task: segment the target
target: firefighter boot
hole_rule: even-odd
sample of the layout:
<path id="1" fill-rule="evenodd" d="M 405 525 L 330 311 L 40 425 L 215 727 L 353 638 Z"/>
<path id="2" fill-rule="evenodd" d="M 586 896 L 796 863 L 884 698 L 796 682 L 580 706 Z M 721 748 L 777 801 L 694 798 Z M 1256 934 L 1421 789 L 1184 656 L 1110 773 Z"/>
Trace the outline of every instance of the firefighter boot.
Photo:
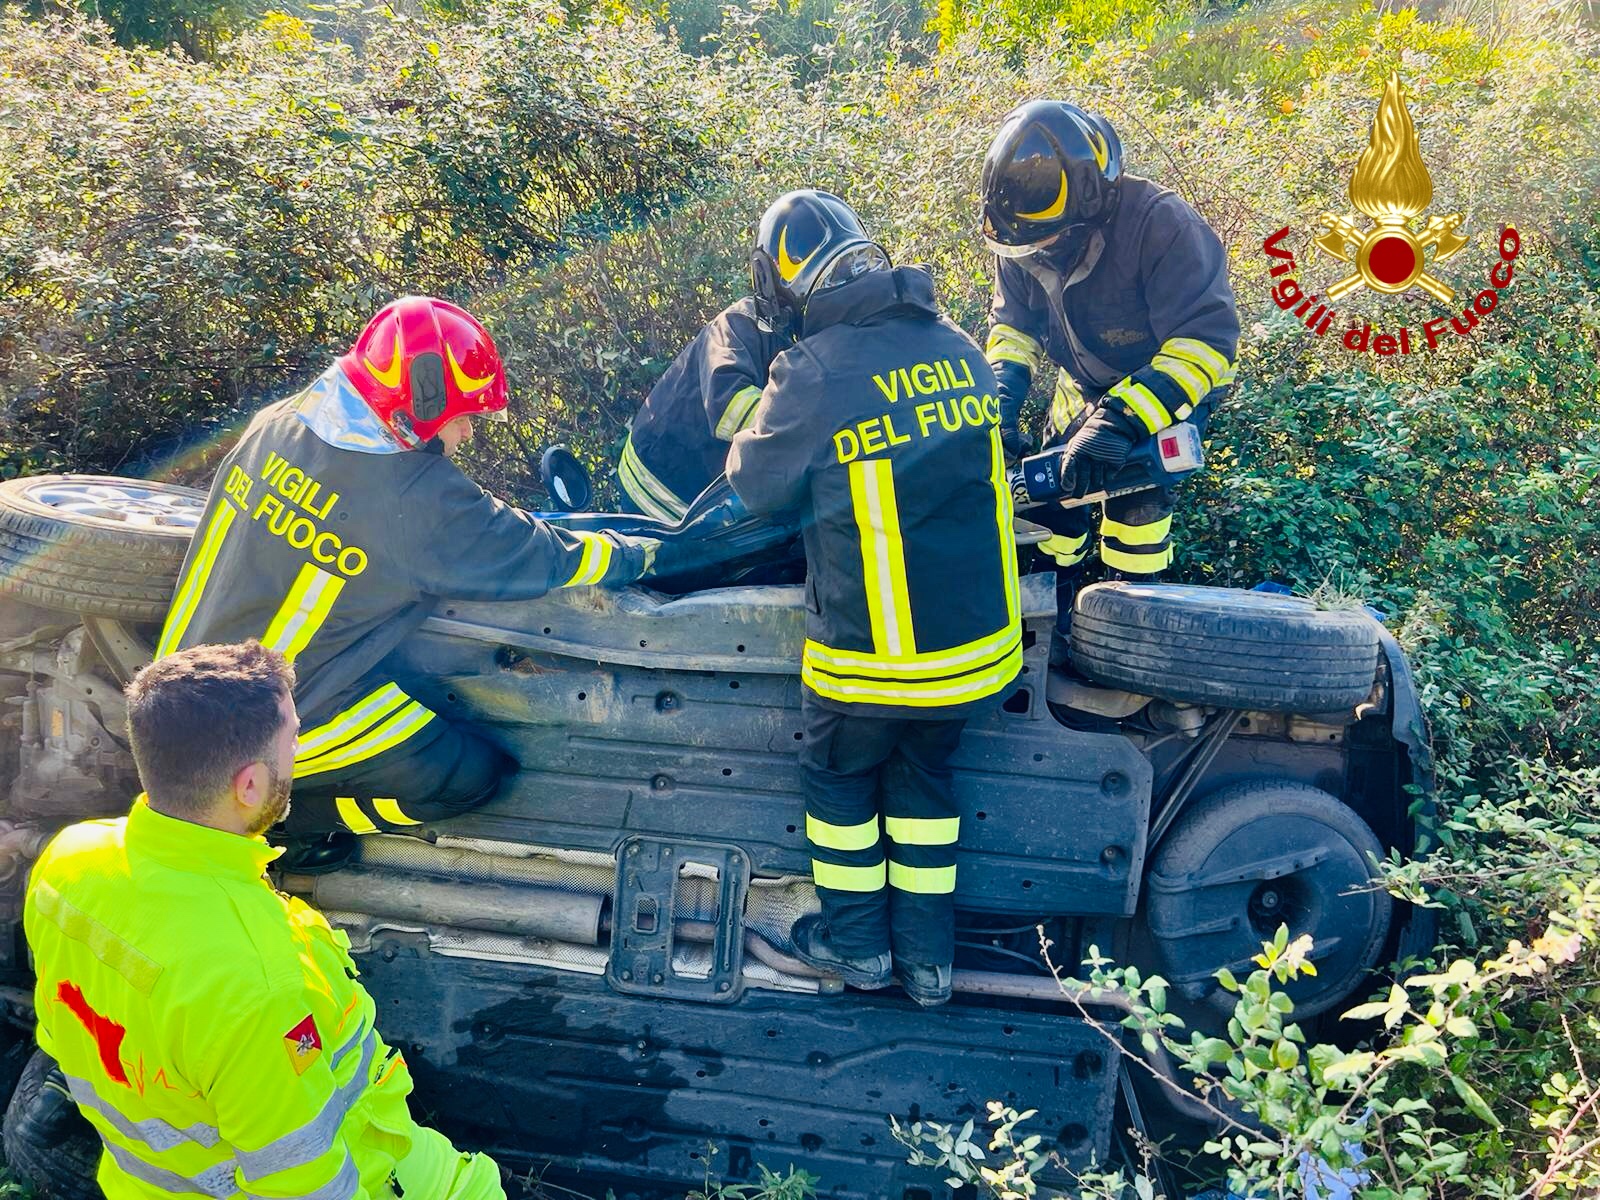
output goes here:
<path id="1" fill-rule="evenodd" d="M 1067 571 L 1058 570 L 1056 586 L 1056 621 L 1051 638 L 1049 666 L 1071 671 L 1070 660 L 1071 630 L 1075 602 L 1082 585 L 1083 572 L 1080 568 Z"/>
<path id="2" fill-rule="evenodd" d="M 888 952 L 865 958 L 849 958 L 842 955 L 831 945 L 827 928 L 820 913 L 812 913 L 801 917 L 792 928 L 791 939 L 797 957 L 819 970 L 840 976 L 847 985 L 863 990 L 878 990 L 891 983 L 891 961 Z"/>
<path id="3" fill-rule="evenodd" d="M 893 969 L 894 977 L 909 997 L 922 1007 L 933 1007 L 946 1003 L 952 996 L 952 970 L 950 966 L 913 963 L 896 960 Z"/>

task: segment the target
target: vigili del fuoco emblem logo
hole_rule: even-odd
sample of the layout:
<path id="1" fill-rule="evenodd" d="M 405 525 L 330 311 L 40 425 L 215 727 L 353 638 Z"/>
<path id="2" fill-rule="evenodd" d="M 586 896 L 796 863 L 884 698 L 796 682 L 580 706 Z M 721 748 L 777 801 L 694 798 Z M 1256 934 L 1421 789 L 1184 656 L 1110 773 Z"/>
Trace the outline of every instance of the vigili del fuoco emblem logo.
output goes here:
<path id="1" fill-rule="evenodd" d="M 1369 144 L 1361 154 L 1347 187 L 1351 204 L 1368 222 L 1334 212 L 1321 215 L 1322 232 L 1312 243 L 1322 255 L 1343 265 L 1344 273 L 1317 294 L 1306 294 L 1293 274 L 1299 265 L 1285 243 L 1291 231 L 1287 226 L 1265 239 L 1263 249 L 1274 262 L 1270 274 L 1277 282 L 1272 293 L 1275 304 L 1299 318 L 1310 332 L 1323 337 L 1332 330 L 1337 314 L 1331 305 L 1362 287 L 1384 295 L 1398 295 L 1417 287 L 1446 305 L 1456 302 L 1456 288 L 1436 269 L 1468 245 L 1469 237 L 1458 231 L 1464 217 L 1456 213 L 1430 215 L 1419 229 L 1413 225 L 1433 203 L 1433 187 L 1398 74 L 1389 76 L 1371 128 Z M 1497 306 L 1500 290 L 1509 285 L 1521 242 L 1515 229 L 1507 225 L 1499 238 L 1500 259 L 1489 273 L 1489 285 L 1464 306 L 1459 317 L 1425 320 L 1419 344 L 1406 326 L 1391 334 L 1349 322 L 1340 340 L 1350 350 L 1380 355 L 1409 354 L 1416 348 L 1437 349 L 1446 329 L 1464 338 Z"/>

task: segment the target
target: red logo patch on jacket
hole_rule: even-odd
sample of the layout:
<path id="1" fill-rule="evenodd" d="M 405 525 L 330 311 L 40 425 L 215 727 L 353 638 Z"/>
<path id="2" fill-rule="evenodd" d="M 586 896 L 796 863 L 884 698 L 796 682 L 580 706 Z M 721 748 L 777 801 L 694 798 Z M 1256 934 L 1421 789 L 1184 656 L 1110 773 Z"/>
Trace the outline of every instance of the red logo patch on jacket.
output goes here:
<path id="1" fill-rule="evenodd" d="M 312 1015 L 308 1015 L 282 1036 L 286 1050 L 297 1074 L 303 1074 L 321 1055 L 323 1042 Z"/>
<path id="2" fill-rule="evenodd" d="M 95 1041 L 101 1065 L 111 1080 L 125 1086 L 131 1086 L 127 1075 L 120 1061 L 120 1048 L 126 1033 L 125 1027 L 95 1011 L 88 1003 L 80 987 L 71 981 L 62 981 L 58 984 L 57 998 L 87 1030 Z"/>

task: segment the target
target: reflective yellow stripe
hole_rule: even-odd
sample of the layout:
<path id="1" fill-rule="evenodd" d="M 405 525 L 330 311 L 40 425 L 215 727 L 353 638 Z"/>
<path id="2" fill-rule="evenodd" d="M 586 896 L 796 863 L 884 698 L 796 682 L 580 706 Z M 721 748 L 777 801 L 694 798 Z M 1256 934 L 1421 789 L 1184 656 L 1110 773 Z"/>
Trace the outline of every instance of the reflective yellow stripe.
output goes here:
<path id="1" fill-rule="evenodd" d="M 1131 379 L 1125 379 L 1114 387 L 1109 394 L 1123 401 L 1128 407 L 1144 424 L 1152 435 L 1171 424 L 1171 417 L 1162 403 L 1146 386 Z"/>
<path id="2" fill-rule="evenodd" d="M 1187 338 L 1170 338 L 1161 345 L 1161 352 L 1193 363 L 1203 369 L 1210 378 L 1214 386 L 1221 386 L 1233 381 L 1237 367 L 1215 348 L 1197 339 Z"/>
<path id="3" fill-rule="evenodd" d="M 1085 402 L 1078 384 L 1063 367 L 1058 370 L 1057 383 L 1051 406 L 1050 419 L 1053 428 L 1059 431 L 1064 429 L 1085 408 Z"/>
<path id="4" fill-rule="evenodd" d="M 335 802 L 338 815 L 348 828 L 359 834 L 377 833 L 378 828 L 374 822 L 364 814 L 353 797 L 336 797 Z"/>
<path id="5" fill-rule="evenodd" d="M 888 864 L 888 885 L 902 891 L 920 894 L 948 894 L 955 891 L 956 869 L 954 865 L 942 867 L 910 867 L 891 860 Z"/>
<path id="6" fill-rule="evenodd" d="M 945 845 L 957 843 L 960 817 L 920 818 L 885 816 L 884 821 L 885 829 L 890 839 L 901 845 Z"/>
<path id="7" fill-rule="evenodd" d="M 1158 553 L 1132 553 L 1101 543 L 1100 550 L 1101 561 L 1107 566 L 1133 574 L 1155 574 L 1170 566 L 1173 560 L 1173 550 L 1170 545 Z"/>
<path id="8" fill-rule="evenodd" d="M 1076 537 L 1068 537 L 1064 535 L 1053 535 L 1037 543 L 1037 548 L 1043 553 L 1047 554 L 1061 566 L 1072 566 L 1083 560 L 1087 553 L 1087 534 Z"/>
<path id="9" fill-rule="evenodd" d="M 991 328 L 986 345 L 986 359 L 989 363 L 1012 362 L 1036 371 L 1042 359 L 1043 351 L 1040 342 L 1030 335 L 1009 325 L 998 323 Z"/>
<path id="10" fill-rule="evenodd" d="M 268 627 L 262 644 L 282 652 L 291 663 L 303 651 L 325 622 L 345 583 L 343 578 L 325 571 L 310 562 L 302 566 L 293 586 Z"/>
<path id="11" fill-rule="evenodd" d="M 845 866 L 813 860 L 811 864 L 815 886 L 850 892 L 871 892 L 880 890 L 885 886 L 886 876 L 885 864 L 882 860 L 872 866 Z"/>
<path id="12" fill-rule="evenodd" d="M 383 685 L 328 721 L 301 735 L 296 756 L 297 763 L 314 758 L 340 745 L 409 701 L 409 697 L 395 684 L 391 682 Z"/>
<path id="13" fill-rule="evenodd" d="M 601 534 L 575 530 L 574 534 L 583 544 L 584 549 L 577 568 L 572 577 L 560 586 L 564 587 L 596 585 L 602 581 L 610 567 L 613 553 L 613 544 L 610 539 Z"/>
<path id="14" fill-rule="evenodd" d="M 189 571 L 176 595 L 153 657 L 158 660 L 170 654 L 178 648 L 201 598 L 221 547 L 238 510 L 230 499 L 224 497 L 208 525 Z"/>
<path id="15" fill-rule="evenodd" d="M 823 670 L 807 660 L 802 663 L 802 681 L 819 695 L 844 702 L 877 703 L 919 707 L 936 707 L 968 703 L 994 694 L 1011 682 L 1021 668 L 1022 651 L 1019 639 L 1012 651 L 992 667 L 956 678 L 922 681 L 881 681 L 869 679 L 841 678 Z"/>
<path id="16" fill-rule="evenodd" d="M 1172 517 L 1170 513 L 1156 521 L 1138 525 L 1126 524 L 1103 516 L 1100 528 L 1101 537 L 1114 537 L 1130 546 L 1155 546 L 1170 536 Z"/>
<path id="17" fill-rule="evenodd" d="M 1194 364 L 1174 356 L 1158 353 L 1152 361 L 1152 367 L 1177 383 L 1187 397 L 1191 405 L 1199 402 L 1212 388 L 1212 381 L 1207 373 Z"/>
<path id="18" fill-rule="evenodd" d="M 373 798 L 372 804 L 379 817 L 391 824 L 400 825 L 420 825 L 422 822 L 405 814 L 398 804 L 397 800 L 392 798 Z"/>
<path id="19" fill-rule="evenodd" d="M 890 460 L 883 459 L 850 463 L 850 484 L 863 561 L 863 580 L 875 651 L 882 655 L 899 656 L 916 654 L 915 636 L 910 611 L 903 542 Z"/>
<path id="20" fill-rule="evenodd" d="M 809 840 L 819 846 L 834 850 L 849 851 L 868 849 L 876 846 L 879 841 L 879 829 L 877 820 L 873 819 L 856 825 L 840 826 L 822 820 L 807 812 L 806 817 L 806 834 Z"/>
<path id="21" fill-rule="evenodd" d="M 805 644 L 803 654 L 805 660 L 825 670 L 833 669 L 835 673 L 875 675 L 895 679 L 931 674 L 949 675 L 963 667 L 973 668 L 1006 651 L 1020 638 L 1020 629 L 1009 625 L 992 635 L 952 648 L 910 655 L 894 656 L 836 650 L 809 639 Z"/>
<path id="22" fill-rule="evenodd" d="M 735 434 L 746 428 L 752 419 L 762 395 L 762 389 L 752 386 L 747 386 L 734 394 L 715 428 L 715 435 L 721 440 L 730 441 Z"/>
<path id="23" fill-rule="evenodd" d="M 624 445 L 619 466 L 619 476 L 629 494 L 641 507 L 647 515 L 671 522 L 679 521 L 687 510 L 687 503 L 679 498 L 644 465 L 632 443 L 631 435 Z"/>
<path id="24" fill-rule="evenodd" d="M 341 747 L 309 760 L 296 759 L 295 779 L 306 778 L 351 765 L 373 757 L 413 736 L 433 720 L 436 714 L 419 703 L 412 700 L 383 723 Z"/>
<path id="25" fill-rule="evenodd" d="M 991 486 L 995 494 L 998 543 L 1001 569 L 1007 604 L 1007 632 L 1020 629 L 1020 586 L 1016 566 L 1016 553 L 1013 547 L 1014 500 L 1006 477 L 1004 449 L 998 427 L 990 430 L 991 450 Z"/>
<path id="26" fill-rule="evenodd" d="M 114 971 L 139 993 L 148 996 L 163 972 L 163 967 L 112 930 L 65 899 L 54 885 L 47 880 L 35 877 L 32 887 L 32 899 L 37 911 L 56 925 L 64 936 L 87 947 L 94 957 Z"/>

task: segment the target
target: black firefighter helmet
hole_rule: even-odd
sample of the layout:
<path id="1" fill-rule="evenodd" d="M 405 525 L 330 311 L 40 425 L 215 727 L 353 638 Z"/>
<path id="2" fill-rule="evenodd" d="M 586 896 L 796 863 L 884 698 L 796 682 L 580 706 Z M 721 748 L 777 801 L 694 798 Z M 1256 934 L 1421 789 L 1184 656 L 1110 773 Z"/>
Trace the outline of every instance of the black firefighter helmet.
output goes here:
<path id="1" fill-rule="evenodd" d="M 769 329 L 798 336 L 802 331 L 805 309 L 812 296 L 870 271 L 890 269 L 888 254 L 868 237 L 856 213 L 836 195 L 815 189 L 803 189 L 784 194 L 765 211 L 758 225 L 751 257 L 751 281 L 758 317 Z"/>
<path id="2" fill-rule="evenodd" d="M 1020 106 L 1008 113 L 986 156 L 982 167 L 983 233 L 988 249 L 1003 257 L 1022 257 L 1047 248 L 1055 239 L 1070 240 L 1073 231 L 1107 220 L 1114 210 L 1122 166 L 1120 138 L 1107 120 L 1063 101 L 1037 100 Z"/>

